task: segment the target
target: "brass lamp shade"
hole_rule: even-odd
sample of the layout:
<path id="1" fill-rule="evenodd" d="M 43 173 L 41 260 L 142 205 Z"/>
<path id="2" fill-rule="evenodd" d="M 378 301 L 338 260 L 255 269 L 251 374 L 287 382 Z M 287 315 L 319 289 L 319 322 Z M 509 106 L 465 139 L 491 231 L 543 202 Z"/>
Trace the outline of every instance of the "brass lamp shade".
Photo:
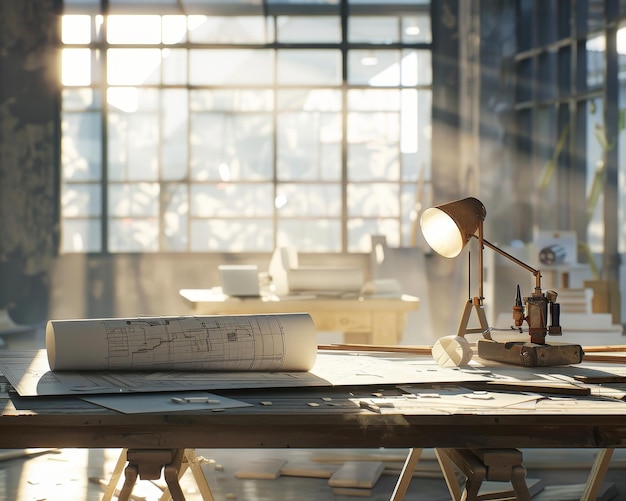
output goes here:
<path id="1" fill-rule="evenodd" d="M 477 198 L 469 197 L 464 199 L 447 203 L 427 209 L 423 213 L 420 220 L 420 224 L 425 239 L 433 250 L 444 257 L 453 258 L 459 255 L 462 250 L 477 230 L 486 217 L 486 211 L 484 205 Z"/>

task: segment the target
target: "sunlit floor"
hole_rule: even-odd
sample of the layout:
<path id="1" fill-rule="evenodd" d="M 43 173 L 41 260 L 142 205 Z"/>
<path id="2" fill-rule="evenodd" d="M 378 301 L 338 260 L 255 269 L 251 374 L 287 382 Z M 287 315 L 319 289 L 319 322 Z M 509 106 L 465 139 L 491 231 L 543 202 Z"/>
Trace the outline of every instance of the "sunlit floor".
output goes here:
<path id="1" fill-rule="evenodd" d="M 348 500 L 361 497 L 377 500 L 390 499 L 406 450 L 261 450 L 200 450 L 196 451 L 215 500 L 286 501 Z M 5 456 L 15 452 L 17 457 L 0 461 L 0 501 L 99 501 L 121 452 L 119 449 L 65 449 L 57 451 L 2 451 Z M 355 489 L 344 491 L 330 488 L 327 479 L 284 476 L 274 479 L 237 479 L 235 473 L 245 467 L 246 462 L 256 458 L 276 458 L 299 464 L 316 464 L 337 465 L 348 460 L 382 460 L 387 468 L 372 489 Z M 568 453 L 568 470 L 562 469 L 562 457 L 550 450 L 524 450 L 529 479 L 540 479 L 545 487 L 533 498 L 538 501 L 565 501 L 579 497 L 595 451 L 576 449 Z M 432 450 L 425 450 L 416 470 L 405 500 L 446 500 L 450 497 Z M 617 452 L 614 458 L 603 488 L 604 496 L 599 499 L 626 500 L 626 455 Z M 165 485 L 164 480 L 154 481 L 138 481 L 133 491 L 133 500 L 159 500 Z M 192 475 L 189 470 L 180 482 L 187 501 L 202 500 Z M 496 487 L 505 488 L 505 483 Z"/>

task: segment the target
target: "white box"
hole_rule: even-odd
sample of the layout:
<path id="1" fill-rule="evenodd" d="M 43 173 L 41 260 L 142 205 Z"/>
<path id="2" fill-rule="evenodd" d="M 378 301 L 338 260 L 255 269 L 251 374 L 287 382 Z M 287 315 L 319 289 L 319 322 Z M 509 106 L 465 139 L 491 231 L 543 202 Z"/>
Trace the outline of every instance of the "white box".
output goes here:
<path id="1" fill-rule="evenodd" d="M 220 275 L 223 294 L 230 296 L 241 296 L 245 297 L 252 296 L 259 296 L 260 292 L 258 274 L 258 267 L 255 265 L 218 265 Z"/>

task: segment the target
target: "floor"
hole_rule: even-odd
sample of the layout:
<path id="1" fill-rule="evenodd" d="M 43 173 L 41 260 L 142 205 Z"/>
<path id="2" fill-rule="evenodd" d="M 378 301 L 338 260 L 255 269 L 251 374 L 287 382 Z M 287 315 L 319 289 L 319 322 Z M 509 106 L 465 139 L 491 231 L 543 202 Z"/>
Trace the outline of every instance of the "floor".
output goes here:
<path id="1" fill-rule="evenodd" d="M 362 497 L 380 501 L 390 499 L 406 450 L 267 450 L 201 450 L 195 451 L 203 462 L 202 467 L 215 500 L 278 501 L 313 501 L 324 500 L 347 501 Z M 113 470 L 120 453 L 118 449 L 66 449 L 58 451 L 15 451 L 20 457 L 0 460 L 0 501 L 99 501 L 102 497 L 104 485 Z M 257 480 L 236 478 L 234 474 L 253 458 L 279 458 L 295 464 L 310 463 L 326 465 L 338 465 L 347 460 L 383 461 L 387 468 L 373 488 L 342 491 L 329 487 L 326 479 L 282 476 L 274 480 L 263 479 Z M 524 450 L 528 478 L 541 480 L 545 488 L 532 498 L 537 501 L 564 501 L 578 499 L 596 451 L 576 449 L 568 452 L 567 471 L 562 466 L 563 457 L 549 450 Z M 451 499 L 432 450 L 425 450 L 417 468 L 405 499 L 442 501 Z M 604 484 L 605 499 L 626 500 L 626 455 L 619 453 L 614 459 Z M 137 483 L 133 493 L 133 500 L 158 500 L 165 485 L 162 480 L 153 482 L 145 480 Z M 181 482 L 187 501 L 202 500 L 192 475 L 188 471 Z M 505 484 L 498 483 L 499 490 L 505 488 Z M 4 451 L 0 456 L 7 456 L 10 451 Z"/>

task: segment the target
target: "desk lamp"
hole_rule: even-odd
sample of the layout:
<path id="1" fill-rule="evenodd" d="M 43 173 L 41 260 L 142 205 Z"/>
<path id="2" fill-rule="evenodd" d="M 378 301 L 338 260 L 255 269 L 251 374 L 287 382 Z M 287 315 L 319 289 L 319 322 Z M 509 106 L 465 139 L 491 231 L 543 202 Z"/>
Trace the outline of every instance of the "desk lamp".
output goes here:
<path id="1" fill-rule="evenodd" d="M 582 346 L 567 344 L 546 344 L 546 335 L 561 335 L 560 316 L 560 305 L 556 302 L 557 292 L 550 290 L 542 292 L 540 271 L 528 265 L 484 239 L 483 234 L 483 224 L 486 214 L 485 206 L 477 198 L 470 197 L 426 209 L 422 215 L 420 223 L 425 240 L 434 251 L 447 258 L 457 257 L 472 237 L 478 239 L 478 296 L 467 299 L 456 336 L 441 338 L 433 347 L 433 354 L 440 363 L 443 355 L 444 365 L 463 365 L 471 359 L 471 351 L 464 335 L 471 333 L 481 333 L 483 337 L 477 343 L 478 355 L 484 359 L 525 366 L 554 366 L 581 362 L 583 355 Z M 483 304 L 483 250 L 485 246 L 532 273 L 535 278 L 535 287 L 530 296 L 522 298 L 518 284 L 516 300 L 512 308 L 512 314 L 515 325 L 522 332 L 522 324 L 527 321 L 530 340 L 526 342 L 497 342 L 492 339 Z M 472 310 L 475 310 L 480 324 L 480 328 L 467 328 Z"/>

